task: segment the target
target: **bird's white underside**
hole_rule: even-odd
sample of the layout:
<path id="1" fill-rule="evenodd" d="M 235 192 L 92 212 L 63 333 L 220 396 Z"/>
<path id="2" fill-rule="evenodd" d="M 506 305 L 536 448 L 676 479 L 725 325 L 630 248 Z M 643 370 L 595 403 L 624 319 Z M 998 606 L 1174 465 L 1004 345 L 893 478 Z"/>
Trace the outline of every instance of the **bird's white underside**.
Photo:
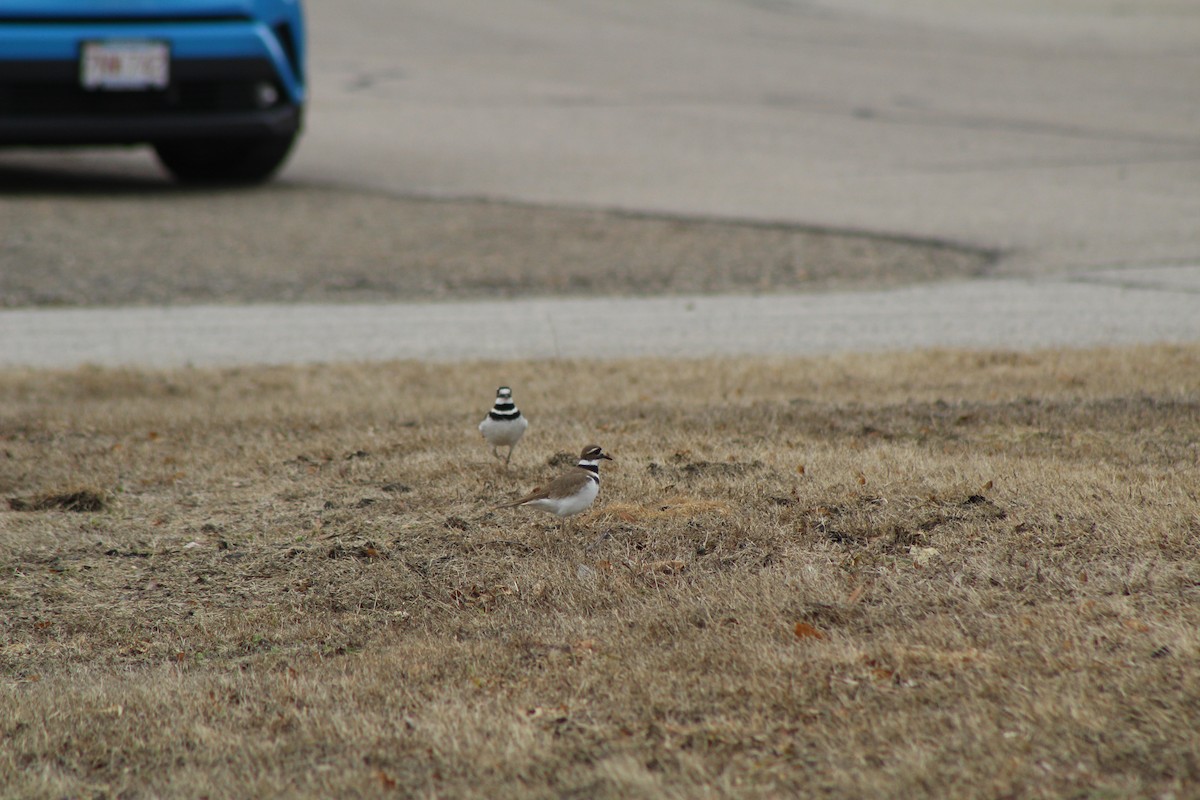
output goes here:
<path id="1" fill-rule="evenodd" d="M 529 424 L 524 416 L 509 420 L 495 420 L 489 416 L 480 423 L 479 429 L 488 443 L 494 446 L 513 446 L 521 437 Z"/>
<path id="2" fill-rule="evenodd" d="M 588 508 L 596 498 L 600 487 L 596 481 L 589 480 L 583 486 L 579 492 L 571 496 L 559 498 L 546 498 L 534 500 L 524 504 L 524 505 L 563 517 L 571 516 L 580 513 Z"/>

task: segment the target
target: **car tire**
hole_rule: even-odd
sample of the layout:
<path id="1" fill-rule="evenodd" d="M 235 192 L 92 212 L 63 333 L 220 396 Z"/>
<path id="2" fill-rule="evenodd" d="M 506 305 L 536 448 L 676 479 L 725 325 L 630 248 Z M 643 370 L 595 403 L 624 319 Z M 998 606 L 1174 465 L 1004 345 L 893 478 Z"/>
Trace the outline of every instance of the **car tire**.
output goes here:
<path id="1" fill-rule="evenodd" d="M 190 184 L 250 184 L 262 182 L 271 177 L 286 159 L 296 138 L 296 133 L 283 135 L 232 139 L 171 139 L 155 143 L 154 148 L 161 163 L 179 182 Z"/>

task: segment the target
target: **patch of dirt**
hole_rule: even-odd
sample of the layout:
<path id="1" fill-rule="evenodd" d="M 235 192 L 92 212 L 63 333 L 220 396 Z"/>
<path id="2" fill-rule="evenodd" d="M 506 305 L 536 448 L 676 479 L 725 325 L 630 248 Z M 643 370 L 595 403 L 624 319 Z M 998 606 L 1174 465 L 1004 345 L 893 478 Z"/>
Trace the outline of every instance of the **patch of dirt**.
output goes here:
<path id="1" fill-rule="evenodd" d="M 103 493 L 87 489 L 59 493 L 51 493 L 22 498 L 18 497 L 10 498 L 9 506 L 12 511 L 45 511 L 56 510 L 87 513 L 105 510 L 107 503 Z"/>
<path id="2" fill-rule="evenodd" d="M 995 260 L 993 254 L 940 243 L 788 226 L 482 202 L 404 198 L 351 190 L 278 184 L 245 191 L 105 191 L 88 183 L 86 190 L 57 187 L 0 196 L 0 215 L 7 231 L 0 252 L 0 307 L 289 302 L 369 302 L 543 296 L 603 296 L 798 291 L 883 287 L 983 274 Z"/>

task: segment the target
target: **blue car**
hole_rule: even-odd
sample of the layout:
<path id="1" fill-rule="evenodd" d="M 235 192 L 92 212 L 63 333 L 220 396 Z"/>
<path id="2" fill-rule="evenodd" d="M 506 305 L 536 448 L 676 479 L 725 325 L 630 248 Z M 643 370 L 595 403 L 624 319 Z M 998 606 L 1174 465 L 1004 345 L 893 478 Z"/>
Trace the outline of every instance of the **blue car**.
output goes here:
<path id="1" fill-rule="evenodd" d="M 0 0 L 0 146 L 34 146 L 151 144 L 165 167 L 181 182 L 252 183 L 267 179 L 283 164 L 301 130 L 305 103 L 305 29 L 301 0 Z"/>

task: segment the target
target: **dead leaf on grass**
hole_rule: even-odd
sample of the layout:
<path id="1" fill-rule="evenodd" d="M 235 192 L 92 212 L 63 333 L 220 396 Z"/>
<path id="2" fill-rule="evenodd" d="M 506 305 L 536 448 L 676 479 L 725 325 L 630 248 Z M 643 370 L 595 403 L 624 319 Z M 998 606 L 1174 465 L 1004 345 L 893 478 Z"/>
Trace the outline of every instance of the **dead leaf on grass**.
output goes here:
<path id="1" fill-rule="evenodd" d="M 644 518 L 643 509 L 631 504 L 609 504 L 604 511 L 610 514 L 620 521 L 630 523 L 636 522 Z"/>
<path id="2" fill-rule="evenodd" d="M 593 639 L 584 639 L 576 642 L 571 645 L 571 652 L 590 655 L 596 652 L 597 648 L 597 642 Z"/>
<path id="3" fill-rule="evenodd" d="M 822 640 L 826 638 L 826 634 L 817 628 L 806 622 L 797 622 L 794 627 L 794 633 L 797 639 L 811 639 Z"/>
<path id="4" fill-rule="evenodd" d="M 665 559 L 641 563 L 635 565 L 635 572 L 642 575 L 658 574 L 667 575 L 673 575 L 681 573 L 686 567 L 686 563 L 678 559 Z"/>

